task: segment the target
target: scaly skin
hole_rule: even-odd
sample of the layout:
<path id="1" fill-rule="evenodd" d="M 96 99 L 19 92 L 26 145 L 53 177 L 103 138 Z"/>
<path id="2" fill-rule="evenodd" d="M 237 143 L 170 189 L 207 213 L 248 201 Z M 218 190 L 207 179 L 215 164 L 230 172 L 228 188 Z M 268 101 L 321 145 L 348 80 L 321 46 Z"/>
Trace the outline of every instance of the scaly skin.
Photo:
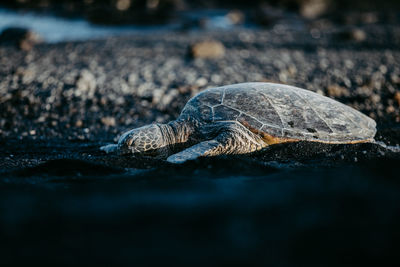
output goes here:
<path id="1" fill-rule="evenodd" d="M 210 124 L 195 124 L 188 120 L 178 120 L 165 124 L 153 124 L 130 130 L 121 136 L 117 145 L 110 145 L 101 148 L 107 152 L 117 152 L 120 154 L 133 154 L 148 155 L 165 158 L 168 157 L 168 162 L 179 163 L 202 156 L 215 156 L 223 154 L 243 154 L 253 152 L 262 148 L 268 145 L 261 136 L 253 133 L 240 123 L 235 121 L 218 122 Z M 173 154 L 177 146 L 184 149 L 176 154 Z"/>
<path id="2" fill-rule="evenodd" d="M 160 157 L 166 157 L 174 151 L 175 146 L 186 147 L 191 143 L 189 139 L 192 135 L 195 129 L 192 123 L 186 120 L 176 120 L 178 121 L 173 121 L 167 124 L 153 124 L 130 130 L 122 135 L 119 140 L 116 150 L 119 154 L 135 154 L 150 155 Z"/>
<path id="3" fill-rule="evenodd" d="M 168 161 L 174 163 L 181 163 L 188 160 L 203 156 L 215 156 L 223 154 L 243 154 L 253 152 L 262 148 L 268 145 L 260 135 L 253 133 L 240 123 L 236 121 L 222 121 L 210 124 L 195 124 L 188 120 L 178 120 L 165 124 L 152 124 L 128 131 L 121 136 L 117 145 L 110 152 L 116 151 L 120 154 L 134 154 L 149 155 L 163 158 L 168 157 Z M 180 153 L 173 154 L 177 145 L 183 150 Z M 104 146 L 102 150 L 106 150 Z"/>
<path id="4" fill-rule="evenodd" d="M 210 125 L 205 125 L 198 130 L 202 133 L 203 141 L 196 144 L 178 153 L 172 155 L 168 157 L 167 161 L 171 163 L 182 163 L 188 160 L 192 160 L 204 156 L 216 156 L 226 154 L 244 154 L 256 151 L 268 146 L 268 143 L 263 140 L 262 136 L 255 134 L 250 131 L 240 123 L 236 121 L 226 121 L 224 122 L 217 122 Z"/>

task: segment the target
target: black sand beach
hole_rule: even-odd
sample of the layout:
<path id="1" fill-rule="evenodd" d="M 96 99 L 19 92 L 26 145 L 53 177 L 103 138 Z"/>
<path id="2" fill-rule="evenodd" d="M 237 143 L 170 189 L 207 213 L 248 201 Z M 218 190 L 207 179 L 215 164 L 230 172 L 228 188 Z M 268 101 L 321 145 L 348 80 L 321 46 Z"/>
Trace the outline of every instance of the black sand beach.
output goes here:
<path id="1" fill-rule="evenodd" d="M 182 29 L 170 32 L 106 38 L 99 40 L 38 44 L 23 51 L 13 43 L 0 44 L 0 233 L 2 262 L 11 265 L 38 263 L 51 264 L 157 265 L 161 264 L 188 265 L 283 265 L 316 264 L 320 266 L 382 264 L 398 259 L 395 245 L 399 240 L 399 174 L 400 154 L 378 144 L 331 145 L 305 142 L 274 145 L 254 154 L 201 159 L 178 166 L 150 158 L 139 159 L 105 154 L 98 147 L 114 142 L 123 131 L 154 122 L 167 122 L 176 118 L 189 98 L 205 88 L 243 82 L 266 81 L 294 85 L 328 96 L 353 107 L 376 120 L 378 132 L 375 139 L 393 147 L 400 146 L 400 21 L 398 12 L 393 12 L 392 17 L 377 13 L 374 20 L 362 19 L 350 25 L 329 17 L 311 20 L 296 16 L 284 16 L 277 23 L 266 28 L 254 27 L 207 31 Z M 190 46 L 205 40 L 220 42 L 225 48 L 220 54 L 205 58 L 190 56 Z M 348 17 L 355 18 L 358 13 L 349 13 Z"/>

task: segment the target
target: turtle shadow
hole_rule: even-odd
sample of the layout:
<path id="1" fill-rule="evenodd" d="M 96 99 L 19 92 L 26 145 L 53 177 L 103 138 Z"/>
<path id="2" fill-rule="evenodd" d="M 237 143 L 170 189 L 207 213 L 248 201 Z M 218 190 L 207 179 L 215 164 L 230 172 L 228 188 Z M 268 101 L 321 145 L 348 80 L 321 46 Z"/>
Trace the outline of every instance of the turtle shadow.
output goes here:
<path id="1" fill-rule="evenodd" d="M 400 158 L 399 153 L 396 153 L 375 143 L 340 144 L 329 144 L 316 142 L 300 141 L 299 142 L 276 144 L 265 148 L 261 150 L 247 155 L 253 158 L 264 162 L 273 161 L 279 161 L 283 162 L 292 161 L 300 162 L 304 164 L 313 164 L 336 165 L 341 163 L 366 161 L 375 159 L 386 158 Z"/>

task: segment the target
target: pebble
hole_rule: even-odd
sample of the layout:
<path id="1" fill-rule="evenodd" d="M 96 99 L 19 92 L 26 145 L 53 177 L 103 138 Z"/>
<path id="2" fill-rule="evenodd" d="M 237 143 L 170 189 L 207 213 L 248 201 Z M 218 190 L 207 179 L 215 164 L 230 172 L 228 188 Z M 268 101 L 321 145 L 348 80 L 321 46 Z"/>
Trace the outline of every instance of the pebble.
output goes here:
<path id="1" fill-rule="evenodd" d="M 331 97 L 338 97 L 347 96 L 349 95 L 349 91 L 345 88 L 336 84 L 328 86 L 327 91 L 327 95 Z"/>
<path id="2" fill-rule="evenodd" d="M 131 73 L 128 78 L 128 81 L 129 85 L 136 85 L 137 81 L 138 83 L 139 78 L 137 73 Z"/>
<path id="3" fill-rule="evenodd" d="M 349 41 L 362 42 L 366 40 L 367 36 L 366 32 L 360 29 L 347 29 L 338 33 L 338 35 L 337 35 L 340 40 Z"/>
<path id="4" fill-rule="evenodd" d="M 372 12 L 369 12 L 362 14 L 361 19 L 363 23 L 368 24 L 372 24 L 378 22 L 379 18 L 378 20 L 378 15 L 376 13 Z"/>
<path id="5" fill-rule="evenodd" d="M 239 10 L 231 10 L 226 16 L 230 21 L 230 22 L 235 25 L 244 23 L 245 17 L 245 16 L 243 12 Z"/>
<path id="6" fill-rule="evenodd" d="M 391 76 L 391 81 L 396 84 L 400 84 L 400 79 L 399 75 L 398 75 L 394 73 L 392 73 Z"/>
<path id="7" fill-rule="evenodd" d="M 400 105 L 400 91 L 397 91 L 394 95 L 394 99 L 399 107 Z"/>
<path id="8" fill-rule="evenodd" d="M 116 121 L 114 117 L 103 117 L 102 119 L 101 117 L 101 122 L 105 125 L 111 127 L 117 126 L 116 125 Z"/>
<path id="9" fill-rule="evenodd" d="M 93 74 L 88 70 L 85 69 L 80 72 L 80 76 L 77 81 L 76 83 L 76 87 L 75 96 L 86 96 L 91 99 L 94 95 L 96 87 L 96 80 Z"/>
<path id="10" fill-rule="evenodd" d="M 176 89 L 171 89 L 161 98 L 157 106 L 157 108 L 163 111 L 167 109 L 172 103 L 175 99 L 177 99 L 179 95 L 179 91 Z"/>
<path id="11" fill-rule="evenodd" d="M 205 87 L 203 86 L 207 85 L 208 82 L 206 78 L 202 77 L 201 77 L 197 79 L 195 83 L 196 85 L 200 87 Z"/>
<path id="12" fill-rule="evenodd" d="M 380 95 L 376 94 L 372 94 L 370 98 L 373 103 L 376 104 L 380 103 L 381 102 L 381 98 Z"/>
<path id="13" fill-rule="evenodd" d="M 194 58 L 211 58 L 215 59 L 223 57 L 225 54 L 225 48 L 223 44 L 221 42 L 213 40 L 209 40 L 211 41 L 205 41 L 199 42 L 194 44 L 189 47 L 189 55 Z"/>
<path id="14" fill-rule="evenodd" d="M 386 74 L 387 72 L 387 67 L 384 65 L 380 65 L 379 69 L 382 74 Z"/>
<path id="15" fill-rule="evenodd" d="M 4 29 L 0 35 L 0 43 L 16 45 L 19 49 L 26 51 L 28 51 L 32 49 L 35 45 L 40 43 L 43 42 L 43 41 L 39 34 L 27 28 L 13 27 L 11 27 Z"/>
<path id="16" fill-rule="evenodd" d="M 390 113 L 388 114 L 393 113 L 396 111 L 396 110 L 394 106 L 391 105 L 386 108 L 386 113 Z"/>
<path id="17" fill-rule="evenodd" d="M 328 0 L 302 0 L 296 2 L 299 3 L 300 7 L 300 14 L 304 17 L 309 19 L 313 19 L 318 17 L 322 15 L 327 12 L 330 6 L 331 2 Z"/>

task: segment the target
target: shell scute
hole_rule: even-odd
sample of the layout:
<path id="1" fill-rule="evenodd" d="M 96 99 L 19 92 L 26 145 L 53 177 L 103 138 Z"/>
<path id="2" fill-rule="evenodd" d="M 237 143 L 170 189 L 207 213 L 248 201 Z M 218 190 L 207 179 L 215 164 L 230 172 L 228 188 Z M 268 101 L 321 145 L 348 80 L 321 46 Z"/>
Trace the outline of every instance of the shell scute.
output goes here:
<path id="1" fill-rule="evenodd" d="M 213 119 L 214 121 L 229 120 L 236 120 L 236 118 L 240 115 L 240 111 L 236 110 L 224 105 L 220 105 L 213 108 Z"/>
<path id="2" fill-rule="evenodd" d="M 204 105 L 213 106 L 221 104 L 224 90 L 215 90 L 207 91 L 207 90 L 202 92 L 195 98 L 197 102 Z"/>
<path id="3" fill-rule="evenodd" d="M 283 138 L 283 128 L 278 127 L 270 125 L 264 125 L 261 127 L 261 131 L 268 133 L 271 135 L 276 136 L 282 136 Z"/>
<path id="4" fill-rule="evenodd" d="M 245 90 L 240 90 L 238 87 L 236 90 L 228 91 L 225 94 L 223 105 L 229 106 L 239 110 L 250 117 L 256 118 L 263 123 L 267 123 L 276 125 L 279 127 L 283 126 L 279 115 L 275 108 L 271 104 L 267 99 L 256 90 L 252 88 Z"/>
<path id="5" fill-rule="evenodd" d="M 286 129 L 282 129 L 282 137 L 285 138 L 293 138 L 294 132 L 294 131 Z M 308 135 L 312 135 L 307 133 L 301 132 L 295 132 L 296 136 L 296 138 L 301 139 Z"/>
<path id="6" fill-rule="evenodd" d="M 252 117 L 242 113 L 240 116 L 238 116 L 236 120 L 245 126 L 250 126 L 259 130 L 261 130 L 261 129 L 263 125 L 261 122 L 256 119 Z"/>

